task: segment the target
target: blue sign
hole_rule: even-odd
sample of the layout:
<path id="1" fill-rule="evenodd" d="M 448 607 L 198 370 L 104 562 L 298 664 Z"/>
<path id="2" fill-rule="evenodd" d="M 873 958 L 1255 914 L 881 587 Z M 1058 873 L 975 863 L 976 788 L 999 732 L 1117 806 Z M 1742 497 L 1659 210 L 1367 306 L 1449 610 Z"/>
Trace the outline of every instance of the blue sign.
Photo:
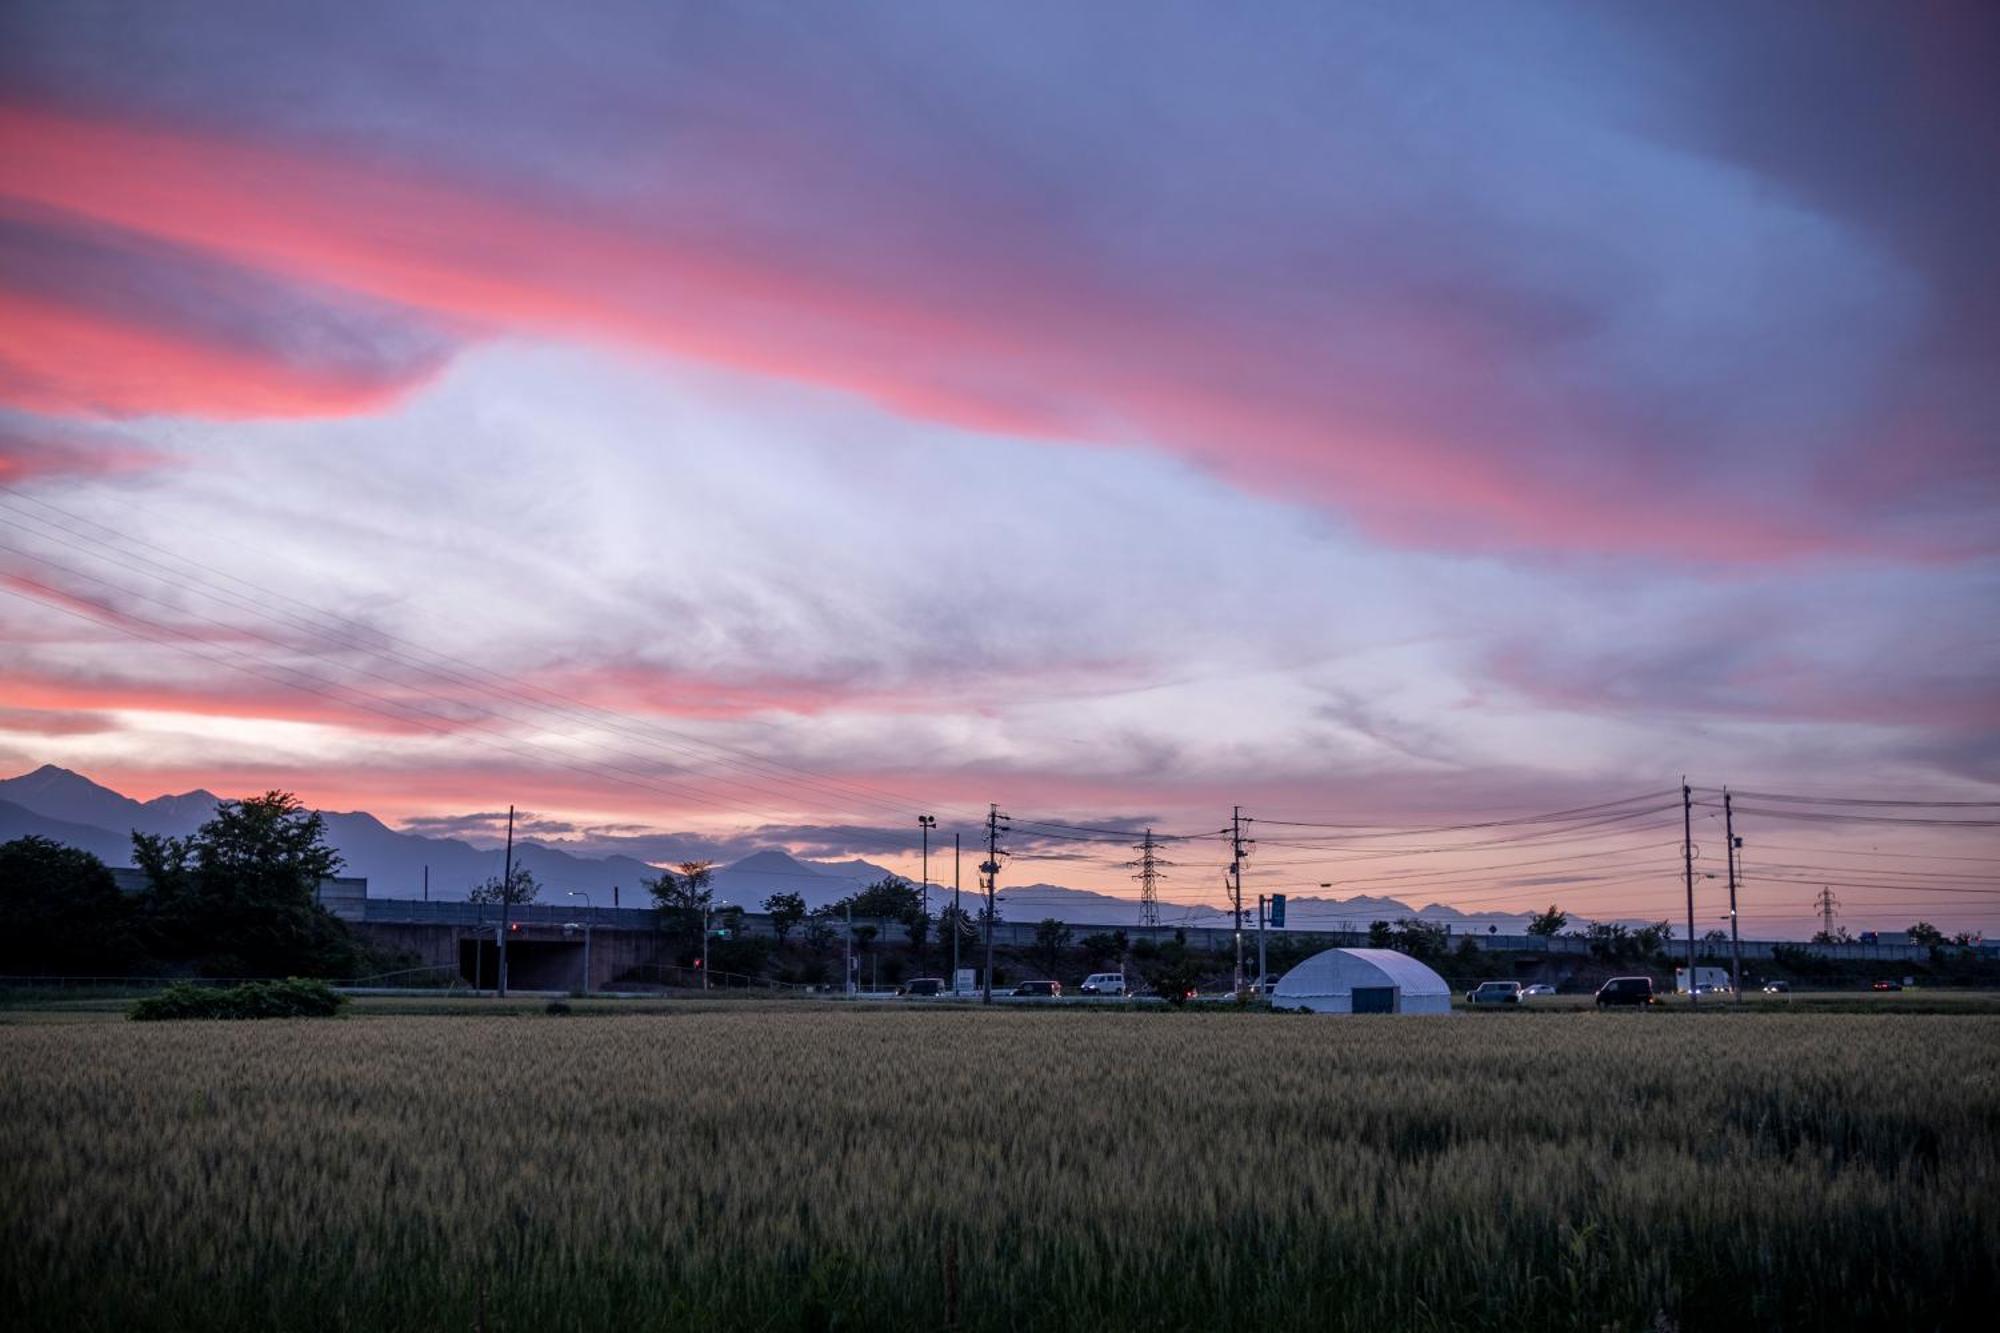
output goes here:
<path id="1" fill-rule="evenodd" d="M 1268 923 L 1273 929 L 1285 927 L 1286 897 L 1283 893 L 1270 896 L 1269 905 Z"/>

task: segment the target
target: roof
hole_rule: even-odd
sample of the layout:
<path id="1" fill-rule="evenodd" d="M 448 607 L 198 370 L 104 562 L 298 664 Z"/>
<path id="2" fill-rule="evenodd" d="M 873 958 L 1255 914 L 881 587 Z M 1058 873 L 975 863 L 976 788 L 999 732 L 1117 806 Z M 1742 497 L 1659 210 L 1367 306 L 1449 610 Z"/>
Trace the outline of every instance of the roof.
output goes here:
<path id="1" fill-rule="evenodd" d="M 1327 950 L 1306 959 L 1284 975 L 1273 992 L 1280 998 L 1350 993 L 1355 986 L 1396 986 L 1406 995 L 1450 995 L 1450 988 L 1441 976 L 1424 963 L 1394 950 L 1361 948 Z"/>

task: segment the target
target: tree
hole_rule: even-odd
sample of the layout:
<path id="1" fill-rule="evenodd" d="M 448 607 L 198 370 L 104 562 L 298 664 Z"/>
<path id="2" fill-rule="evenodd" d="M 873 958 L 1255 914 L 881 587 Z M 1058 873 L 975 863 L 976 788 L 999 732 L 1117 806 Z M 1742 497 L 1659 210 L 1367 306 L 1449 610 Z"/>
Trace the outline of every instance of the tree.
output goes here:
<path id="1" fill-rule="evenodd" d="M 271 976 L 339 976 L 349 972 L 359 953 L 346 927 L 317 901 L 318 884 L 341 868 L 341 857 L 325 841 L 324 821 L 318 812 L 306 810 L 293 794 L 272 790 L 260 797 L 218 803 L 216 815 L 187 838 L 133 834 L 135 860 L 149 878 L 141 909 L 167 957 L 197 964 L 211 974 Z"/>
<path id="2" fill-rule="evenodd" d="M 498 875 L 489 877 L 485 882 L 471 890 L 467 896 L 468 902 L 489 905 L 500 904 L 521 905 L 535 902 L 542 887 L 525 865 L 514 865 L 506 884 Z"/>
<path id="3" fill-rule="evenodd" d="M 1712 957 L 1720 955 L 1723 946 L 1729 943 L 1729 934 L 1719 929 L 1710 929 L 1701 937 L 1702 955 Z"/>
<path id="4" fill-rule="evenodd" d="M 1067 924 L 1055 918 L 1047 918 L 1038 923 L 1035 929 L 1035 945 L 1046 964 L 1045 972 L 1052 977 L 1059 967 L 1062 953 L 1070 944 L 1073 932 Z"/>
<path id="5" fill-rule="evenodd" d="M 1840 945 L 1854 943 L 1853 938 L 1848 928 L 1844 926 L 1837 926 L 1830 932 L 1824 929 L 1815 933 L 1811 938 L 1811 943 L 1823 945 Z"/>
<path id="6" fill-rule="evenodd" d="M 1944 933 L 1933 925 L 1925 921 L 1918 921 L 1909 926 L 1907 933 L 1913 944 L 1937 946 L 1947 942 Z"/>
<path id="7" fill-rule="evenodd" d="M 922 911 L 920 892 L 912 882 L 892 873 L 835 906 L 841 909 L 851 908 L 853 917 L 906 923 Z"/>
<path id="8" fill-rule="evenodd" d="M 1553 937 L 1561 933 L 1569 921 L 1568 914 L 1552 903 L 1547 911 L 1537 914 L 1526 929 L 1529 936 Z"/>
<path id="9" fill-rule="evenodd" d="M 1127 952 L 1127 940 L 1124 930 L 1110 932 L 1096 932 L 1083 936 L 1078 943 L 1095 968 L 1110 962 L 1121 960 Z"/>
<path id="10" fill-rule="evenodd" d="M 138 959 L 138 948 L 133 932 L 134 906 L 119 892 L 109 870 L 91 854 L 32 834 L 0 846 L 0 968 L 13 972 L 105 972 L 125 969 Z"/>
<path id="11" fill-rule="evenodd" d="M 1442 957 L 1448 948 L 1449 933 L 1443 925 L 1425 922 L 1417 919 L 1405 918 L 1398 920 L 1391 933 L 1389 946 L 1414 958 L 1431 959 Z M 1371 944 L 1374 936 L 1371 926 Z"/>
<path id="12" fill-rule="evenodd" d="M 773 893 L 763 901 L 763 908 L 770 917 L 778 944 L 782 947 L 792 930 L 806 917 L 807 909 L 802 895 L 794 892 Z"/>
<path id="13" fill-rule="evenodd" d="M 814 917 L 807 922 L 803 935 L 803 942 L 807 949 L 816 955 L 823 956 L 832 949 L 838 938 L 837 932 L 831 920 L 823 915 Z"/>
<path id="14" fill-rule="evenodd" d="M 1370 923 L 1368 934 L 1368 947 L 1378 949 L 1387 949 L 1391 947 L 1394 939 L 1394 933 L 1390 923 L 1385 920 L 1376 920 Z"/>
<path id="15" fill-rule="evenodd" d="M 946 906 L 940 912 L 937 919 L 937 933 L 940 943 L 948 950 L 950 941 L 956 936 L 960 942 L 961 950 L 973 944 L 979 936 L 971 915 L 958 906 Z"/>
<path id="16" fill-rule="evenodd" d="M 1200 969 L 1184 950 L 1169 946 L 1162 946 L 1160 960 L 1146 972 L 1147 979 L 1157 994 L 1173 1007 L 1180 1008 L 1196 990 L 1200 979 Z"/>
<path id="17" fill-rule="evenodd" d="M 1674 929 L 1670 921 L 1662 920 L 1638 928 L 1631 933 L 1634 946 L 1642 957 L 1649 957 L 1658 953 L 1674 939 Z"/>
<path id="18" fill-rule="evenodd" d="M 680 875 L 663 870 L 655 880 L 642 882 L 654 900 L 661 930 L 676 941 L 684 958 L 698 955 L 713 897 L 709 884 L 712 877 L 712 862 L 683 862 L 678 868 Z"/>

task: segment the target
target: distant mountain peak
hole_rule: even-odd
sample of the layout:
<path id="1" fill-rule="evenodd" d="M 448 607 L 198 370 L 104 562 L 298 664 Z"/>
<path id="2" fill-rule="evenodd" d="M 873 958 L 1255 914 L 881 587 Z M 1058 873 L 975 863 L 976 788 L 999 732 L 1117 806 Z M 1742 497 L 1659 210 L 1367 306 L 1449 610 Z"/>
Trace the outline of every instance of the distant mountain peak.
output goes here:
<path id="1" fill-rule="evenodd" d="M 818 875 L 822 873 L 815 867 L 794 857 L 780 849 L 761 849 L 723 867 L 726 871 L 770 874 L 775 873 L 796 873 Z"/>

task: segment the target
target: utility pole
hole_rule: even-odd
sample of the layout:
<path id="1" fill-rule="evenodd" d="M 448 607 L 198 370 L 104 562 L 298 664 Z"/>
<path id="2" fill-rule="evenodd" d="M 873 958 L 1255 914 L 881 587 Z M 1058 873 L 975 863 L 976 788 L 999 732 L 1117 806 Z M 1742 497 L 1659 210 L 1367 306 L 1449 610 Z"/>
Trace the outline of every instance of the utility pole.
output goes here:
<path id="1" fill-rule="evenodd" d="M 1696 976 L 1695 928 L 1692 861 L 1693 851 L 1691 828 L 1691 790 L 1684 775 L 1681 790 L 1683 798 L 1684 828 L 1684 841 L 1683 845 L 1687 914 L 1687 981 L 1690 1006 L 1698 1004 Z"/>
<path id="2" fill-rule="evenodd" d="M 1235 954 L 1234 993 L 1241 999 L 1244 989 L 1244 966 L 1242 864 L 1246 854 L 1246 843 L 1242 836 L 1243 819 L 1240 805 L 1233 808 L 1231 826 L 1232 857 L 1230 869 L 1230 890 L 1232 905 Z"/>
<path id="3" fill-rule="evenodd" d="M 1834 918 L 1839 902 L 1831 892 L 1830 887 L 1823 887 L 1822 891 L 1814 900 L 1814 908 L 1822 913 L 1823 921 L 1823 934 L 1829 943 L 1833 942 Z"/>
<path id="4" fill-rule="evenodd" d="M 960 937 L 962 933 L 961 884 L 961 861 L 960 834 L 955 831 L 953 836 L 954 842 L 954 885 L 952 939 L 952 985 L 954 996 L 957 992 L 960 957 Z"/>
<path id="5" fill-rule="evenodd" d="M 922 833 L 921 911 L 924 925 L 924 943 L 919 945 L 918 971 L 924 971 L 927 949 L 929 924 L 928 907 L 928 835 L 937 822 L 933 815 L 923 814 L 918 819 Z"/>
<path id="6" fill-rule="evenodd" d="M 1735 1004 L 1742 1004 L 1742 982 L 1740 936 L 1737 894 L 1738 884 L 1738 851 L 1742 841 L 1733 833 L 1733 811 L 1731 795 L 1725 786 L 1723 795 L 1730 904 L 1730 917 L 1732 948 L 1732 988 Z"/>
<path id="7" fill-rule="evenodd" d="M 998 811 L 997 804 L 990 804 L 987 826 L 988 857 L 979 868 L 985 883 L 987 902 L 985 922 L 985 966 L 982 984 L 982 1002 L 990 1005 L 992 999 L 993 939 L 996 910 L 997 878 L 1000 868 L 999 857 L 1004 853 L 998 843 L 998 837 L 1005 827 L 1007 818 Z"/>
<path id="8" fill-rule="evenodd" d="M 1141 843 L 1133 847 L 1141 855 L 1137 861 L 1126 863 L 1127 867 L 1139 871 L 1133 877 L 1141 885 L 1140 926 L 1157 928 L 1160 924 L 1159 918 L 1157 882 L 1161 877 L 1160 868 L 1174 863 L 1159 858 L 1156 853 L 1157 844 L 1152 830 L 1147 828 Z"/>
<path id="9" fill-rule="evenodd" d="M 423 868 L 423 901 L 429 902 L 429 868 L 427 864 Z"/>
<path id="10" fill-rule="evenodd" d="M 498 996 L 504 999 L 507 995 L 509 974 L 507 945 L 511 927 L 511 850 L 515 811 L 511 803 L 509 808 L 501 892 L 502 914 L 498 961 Z"/>
<path id="11" fill-rule="evenodd" d="M 853 937 L 852 904 L 851 900 L 846 904 L 845 955 L 845 993 L 851 997 L 855 990 L 855 976 L 853 954 Z"/>

